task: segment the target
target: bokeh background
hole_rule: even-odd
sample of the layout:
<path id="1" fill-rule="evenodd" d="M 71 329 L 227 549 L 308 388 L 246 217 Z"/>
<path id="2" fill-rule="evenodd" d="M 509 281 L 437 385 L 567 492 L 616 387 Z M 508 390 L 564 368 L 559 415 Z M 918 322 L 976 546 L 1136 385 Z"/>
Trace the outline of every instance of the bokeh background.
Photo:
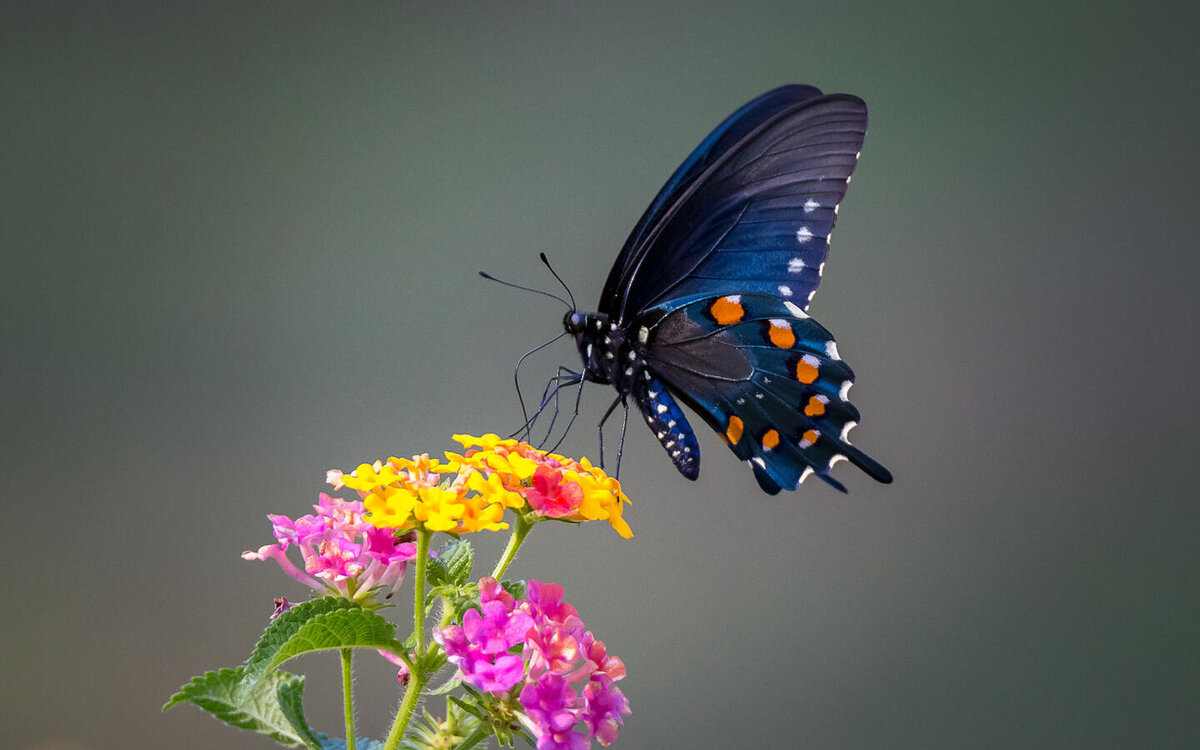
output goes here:
<path id="1" fill-rule="evenodd" d="M 158 707 L 190 675 L 243 661 L 278 595 L 303 598 L 301 587 L 238 554 L 270 540 L 266 512 L 300 514 L 323 487 L 324 470 L 391 455 L 451 449 L 450 433 L 513 430 L 520 419 L 510 381 L 516 356 L 561 331 L 557 303 L 479 280 L 477 270 L 553 290 L 536 254 L 544 250 L 589 306 L 626 234 L 664 179 L 711 127 L 750 97 L 789 81 L 860 94 L 871 107 L 871 128 L 813 309 L 858 372 L 856 443 L 894 470 L 896 484 L 881 487 L 843 464 L 848 497 L 815 483 L 769 498 L 712 434 L 704 433 L 701 480 L 683 481 L 640 423 L 631 424 L 624 474 L 636 538 L 625 542 L 605 527 L 538 529 L 512 573 L 561 581 L 591 627 L 630 667 L 624 688 L 634 705 L 617 747 L 990 748 L 1200 747 L 1200 461 L 1197 457 L 1199 60 L 1196 9 L 1127 2 L 1017 3 L 402 3 L 368 6 L 292 3 L 5 3 L 0 14 L 0 463 L 5 478 L 0 746 L 31 749 L 271 747 L 267 740 L 229 730 L 188 705 L 161 715 Z M 398 699 L 390 666 L 365 658 L 358 673 L 361 732 L 380 736 Z M 316 727 L 338 734 L 336 660 L 309 657 L 291 666 L 309 675 L 307 710 Z M 595 425 L 611 394 L 591 387 L 566 452 L 595 455 Z M 577 360 L 565 341 L 530 364 L 531 382 Z"/>

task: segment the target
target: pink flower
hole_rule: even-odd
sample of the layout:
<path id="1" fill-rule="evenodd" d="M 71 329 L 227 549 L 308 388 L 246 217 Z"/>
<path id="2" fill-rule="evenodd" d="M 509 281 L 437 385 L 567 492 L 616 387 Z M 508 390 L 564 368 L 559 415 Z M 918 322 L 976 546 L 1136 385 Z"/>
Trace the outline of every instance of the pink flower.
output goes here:
<path id="1" fill-rule="evenodd" d="M 243 559 L 254 560 L 274 559 L 289 576 L 322 593 L 331 593 L 353 600 L 361 599 L 376 590 L 389 586 L 393 593 L 402 581 L 408 563 L 416 559 L 416 549 L 411 536 L 396 537 L 392 530 L 376 528 L 365 519 L 363 502 L 345 500 L 321 493 L 317 504 L 313 506 L 316 513 L 293 519 L 280 515 L 268 515 L 277 543 L 243 553 Z M 299 547 L 304 563 L 303 571 L 286 556 L 291 546 Z"/>
<path id="2" fill-rule="evenodd" d="M 581 711 L 581 716 L 593 736 L 597 738 L 603 746 L 610 746 L 617 736 L 619 725 L 623 723 L 623 716 L 631 713 L 628 701 L 620 690 L 607 679 L 601 678 L 590 680 L 583 690 L 583 696 L 587 706 Z"/>
<path id="3" fill-rule="evenodd" d="M 525 599 L 517 601 L 491 577 L 480 580 L 480 609 L 465 612 L 462 626 L 450 625 L 436 632 L 435 639 L 442 645 L 449 661 L 459 667 L 461 679 L 479 689 L 502 698 L 512 698 L 515 690 L 523 711 L 517 716 L 536 738 L 538 750 L 583 750 L 594 737 L 605 747 L 615 740 L 624 716 L 631 714 L 627 699 L 613 683 L 626 675 L 622 660 L 608 654 L 605 645 L 588 632 L 574 607 L 562 601 L 563 587 L 534 580 L 527 583 Z M 512 652 L 521 645 L 521 655 Z"/>
<path id="4" fill-rule="evenodd" d="M 563 481 L 563 472 L 543 464 L 537 467 L 531 481 L 531 485 L 526 491 L 526 498 L 532 508 L 542 515 L 557 518 L 573 515 L 583 501 L 583 489 L 576 481 Z"/>

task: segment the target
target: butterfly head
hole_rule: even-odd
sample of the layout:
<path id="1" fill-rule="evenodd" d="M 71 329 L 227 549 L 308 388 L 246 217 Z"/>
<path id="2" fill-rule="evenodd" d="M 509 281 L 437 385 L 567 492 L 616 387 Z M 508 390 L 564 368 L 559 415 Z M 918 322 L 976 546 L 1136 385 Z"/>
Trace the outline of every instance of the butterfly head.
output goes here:
<path id="1" fill-rule="evenodd" d="M 603 313 L 582 313 L 573 310 L 564 316 L 563 322 L 564 328 L 574 339 L 583 361 L 585 378 L 590 381 L 600 383 L 612 383 L 614 372 L 618 365 L 618 354 L 624 341 L 623 333 L 609 321 L 609 316 Z"/>
<path id="2" fill-rule="evenodd" d="M 587 326 L 589 315 L 572 310 L 565 314 L 563 321 L 564 328 L 569 333 L 576 336 L 585 331 Z"/>

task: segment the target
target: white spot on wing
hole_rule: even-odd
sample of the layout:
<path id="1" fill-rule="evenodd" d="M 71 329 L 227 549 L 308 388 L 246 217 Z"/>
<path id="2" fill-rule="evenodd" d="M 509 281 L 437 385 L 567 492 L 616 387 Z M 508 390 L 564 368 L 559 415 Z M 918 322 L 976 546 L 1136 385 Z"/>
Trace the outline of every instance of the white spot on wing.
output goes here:
<path id="1" fill-rule="evenodd" d="M 818 267 L 818 274 L 819 276 L 823 276 L 824 266 L 825 268 L 825 262 L 822 262 Z"/>
<path id="2" fill-rule="evenodd" d="M 639 328 L 638 336 L 639 342 L 643 344 L 647 343 L 649 334 L 649 330 L 647 326 L 643 326 Z"/>
<path id="3" fill-rule="evenodd" d="M 805 468 L 801 475 L 797 484 L 798 488 L 806 479 L 814 473 L 813 467 L 805 467 Z"/>
<path id="4" fill-rule="evenodd" d="M 843 427 L 840 436 L 840 441 L 850 444 L 848 437 L 849 432 L 855 427 L 857 426 L 857 422 L 853 421 L 847 421 Z"/>
<path id="5" fill-rule="evenodd" d="M 806 266 L 805 262 L 800 257 L 796 257 L 788 261 L 788 272 L 794 274 L 798 274 L 802 272 Z"/>
<path id="6" fill-rule="evenodd" d="M 658 394 L 658 392 L 654 391 L 648 391 L 648 396 L 652 399 L 657 398 Z"/>
<path id="7" fill-rule="evenodd" d="M 839 360 L 841 359 L 838 352 L 836 342 L 831 340 L 826 343 L 826 352 L 829 357 L 834 360 Z"/>
<path id="8" fill-rule="evenodd" d="M 793 294 L 792 290 L 789 286 L 785 285 L 779 285 L 778 290 L 781 295 L 785 297 L 789 297 Z"/>
<path id="9" fill-rule="evenodd" d="M 846 456 L 841 454 L 834 454 L 830 459 L 828 465 L 829 468 L 832 469 L 834 465 L 840 461 L 848 460 Z"/>
<path id="10" fill-rule="evenodd" d="M 808 314 L 801 309 L 800 307 L 789 301 L 785 301 L 784 303 L 789 312 L 798 318 L 803 319 L 809 318 Z"/>
<path id="11" fill-rule="evenodd" d="M 657 413 L 661 414 L 666 412 L 669 408 L 664 404 L 657 404 L 656 409 Z"/>
<path id="12" fill-rule="evenodd" d="M 801 226 L 796 234 L 798 240 L 801 244 L 809 242 L 812 238 L 813 234 L 807 226 Z"/>
<path id="13" fill-rule="evenodd" d="M 751 459 L 753 463 L 760 467 L 760 468 L 765 470 L 765 460 L 761 457 L 755 457 Z"/>
<path id="14" fill-rule="evenodd" d="M 843 401 L 847 401 L 850 389 L 853 384 L 851 380 L 847 380 L 842 383 L 839 392 L 839 398 Z"/>
<path id="15" fill-rule="evenodd" d="M 803 206 L 805 213 L 810 213 L 816 209 L 820 207 L 820 204 L 810 197 Z"/>

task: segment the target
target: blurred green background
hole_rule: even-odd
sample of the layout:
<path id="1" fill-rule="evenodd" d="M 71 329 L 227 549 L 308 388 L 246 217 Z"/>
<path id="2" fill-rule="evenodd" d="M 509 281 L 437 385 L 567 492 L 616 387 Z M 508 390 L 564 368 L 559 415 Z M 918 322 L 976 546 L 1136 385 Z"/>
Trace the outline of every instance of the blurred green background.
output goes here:
<path id="1" fill-rule="evenodd" d="M 0 746 L 31 749 L 271 747 L 185 706 L 161 715 L 158 706 L 192 674 L 243 661 L 278 595 L 306 595 L 274 568 L 240 560 L 239 552 L 270 541 L 266 513 L 302 514 L 323 487 L 324 470 L 395 454 L 451 449 L 450 433 L 514 430 L 520 418 L 510 380 L 516 356 L 561 331 L 558 304 L 479 280 L 476 270 L 553 289 L 536 253 L 546 251 L 581 300 L 593 305 L 616 250 L 661 183 L 708 130 L 749 98 L 788 81 L 859 94 L 871 107 L 871 131 L 842 213 L 824 283 L 812 307 L 857 372 L 858 444 L 894 471 L 896 484 L 882 487 L 843 464 L 848 497 L 814 482 L 774 498 L 706 431 L 700 481 L 683 481 L 644 428 L 632 423 L 622 478 L 633 501 L 631 542 L 602 527 L 538 529 L 512 573 L 560 581 L 593 630 L 628 664 L 632 709 L 617 747 L 980 748 L 1194 748 L 1200 745 L 1200 467 L 1197 434 L 1200 53 L 1197 9 L 1144 3 L 472 3 L 365 5 L 291 3 L 5 3 L 0 13 L 0 459 L 6 480 L 0 561 L 10 580 L 3 617 Z M 398 699 L 391 666 L 364 657 L 359 674 L 361 732 L 380 736 Z M 335 659 L 310 657 L 291 666 L 309 675 L 307 712 L 319 729 L 339 733 Z M 592 386 L 565 452 L 595 455 L 595 425 L 611 393 Z M 578 359 L 565 341 L 530 364 L 530 382 Z"/>

